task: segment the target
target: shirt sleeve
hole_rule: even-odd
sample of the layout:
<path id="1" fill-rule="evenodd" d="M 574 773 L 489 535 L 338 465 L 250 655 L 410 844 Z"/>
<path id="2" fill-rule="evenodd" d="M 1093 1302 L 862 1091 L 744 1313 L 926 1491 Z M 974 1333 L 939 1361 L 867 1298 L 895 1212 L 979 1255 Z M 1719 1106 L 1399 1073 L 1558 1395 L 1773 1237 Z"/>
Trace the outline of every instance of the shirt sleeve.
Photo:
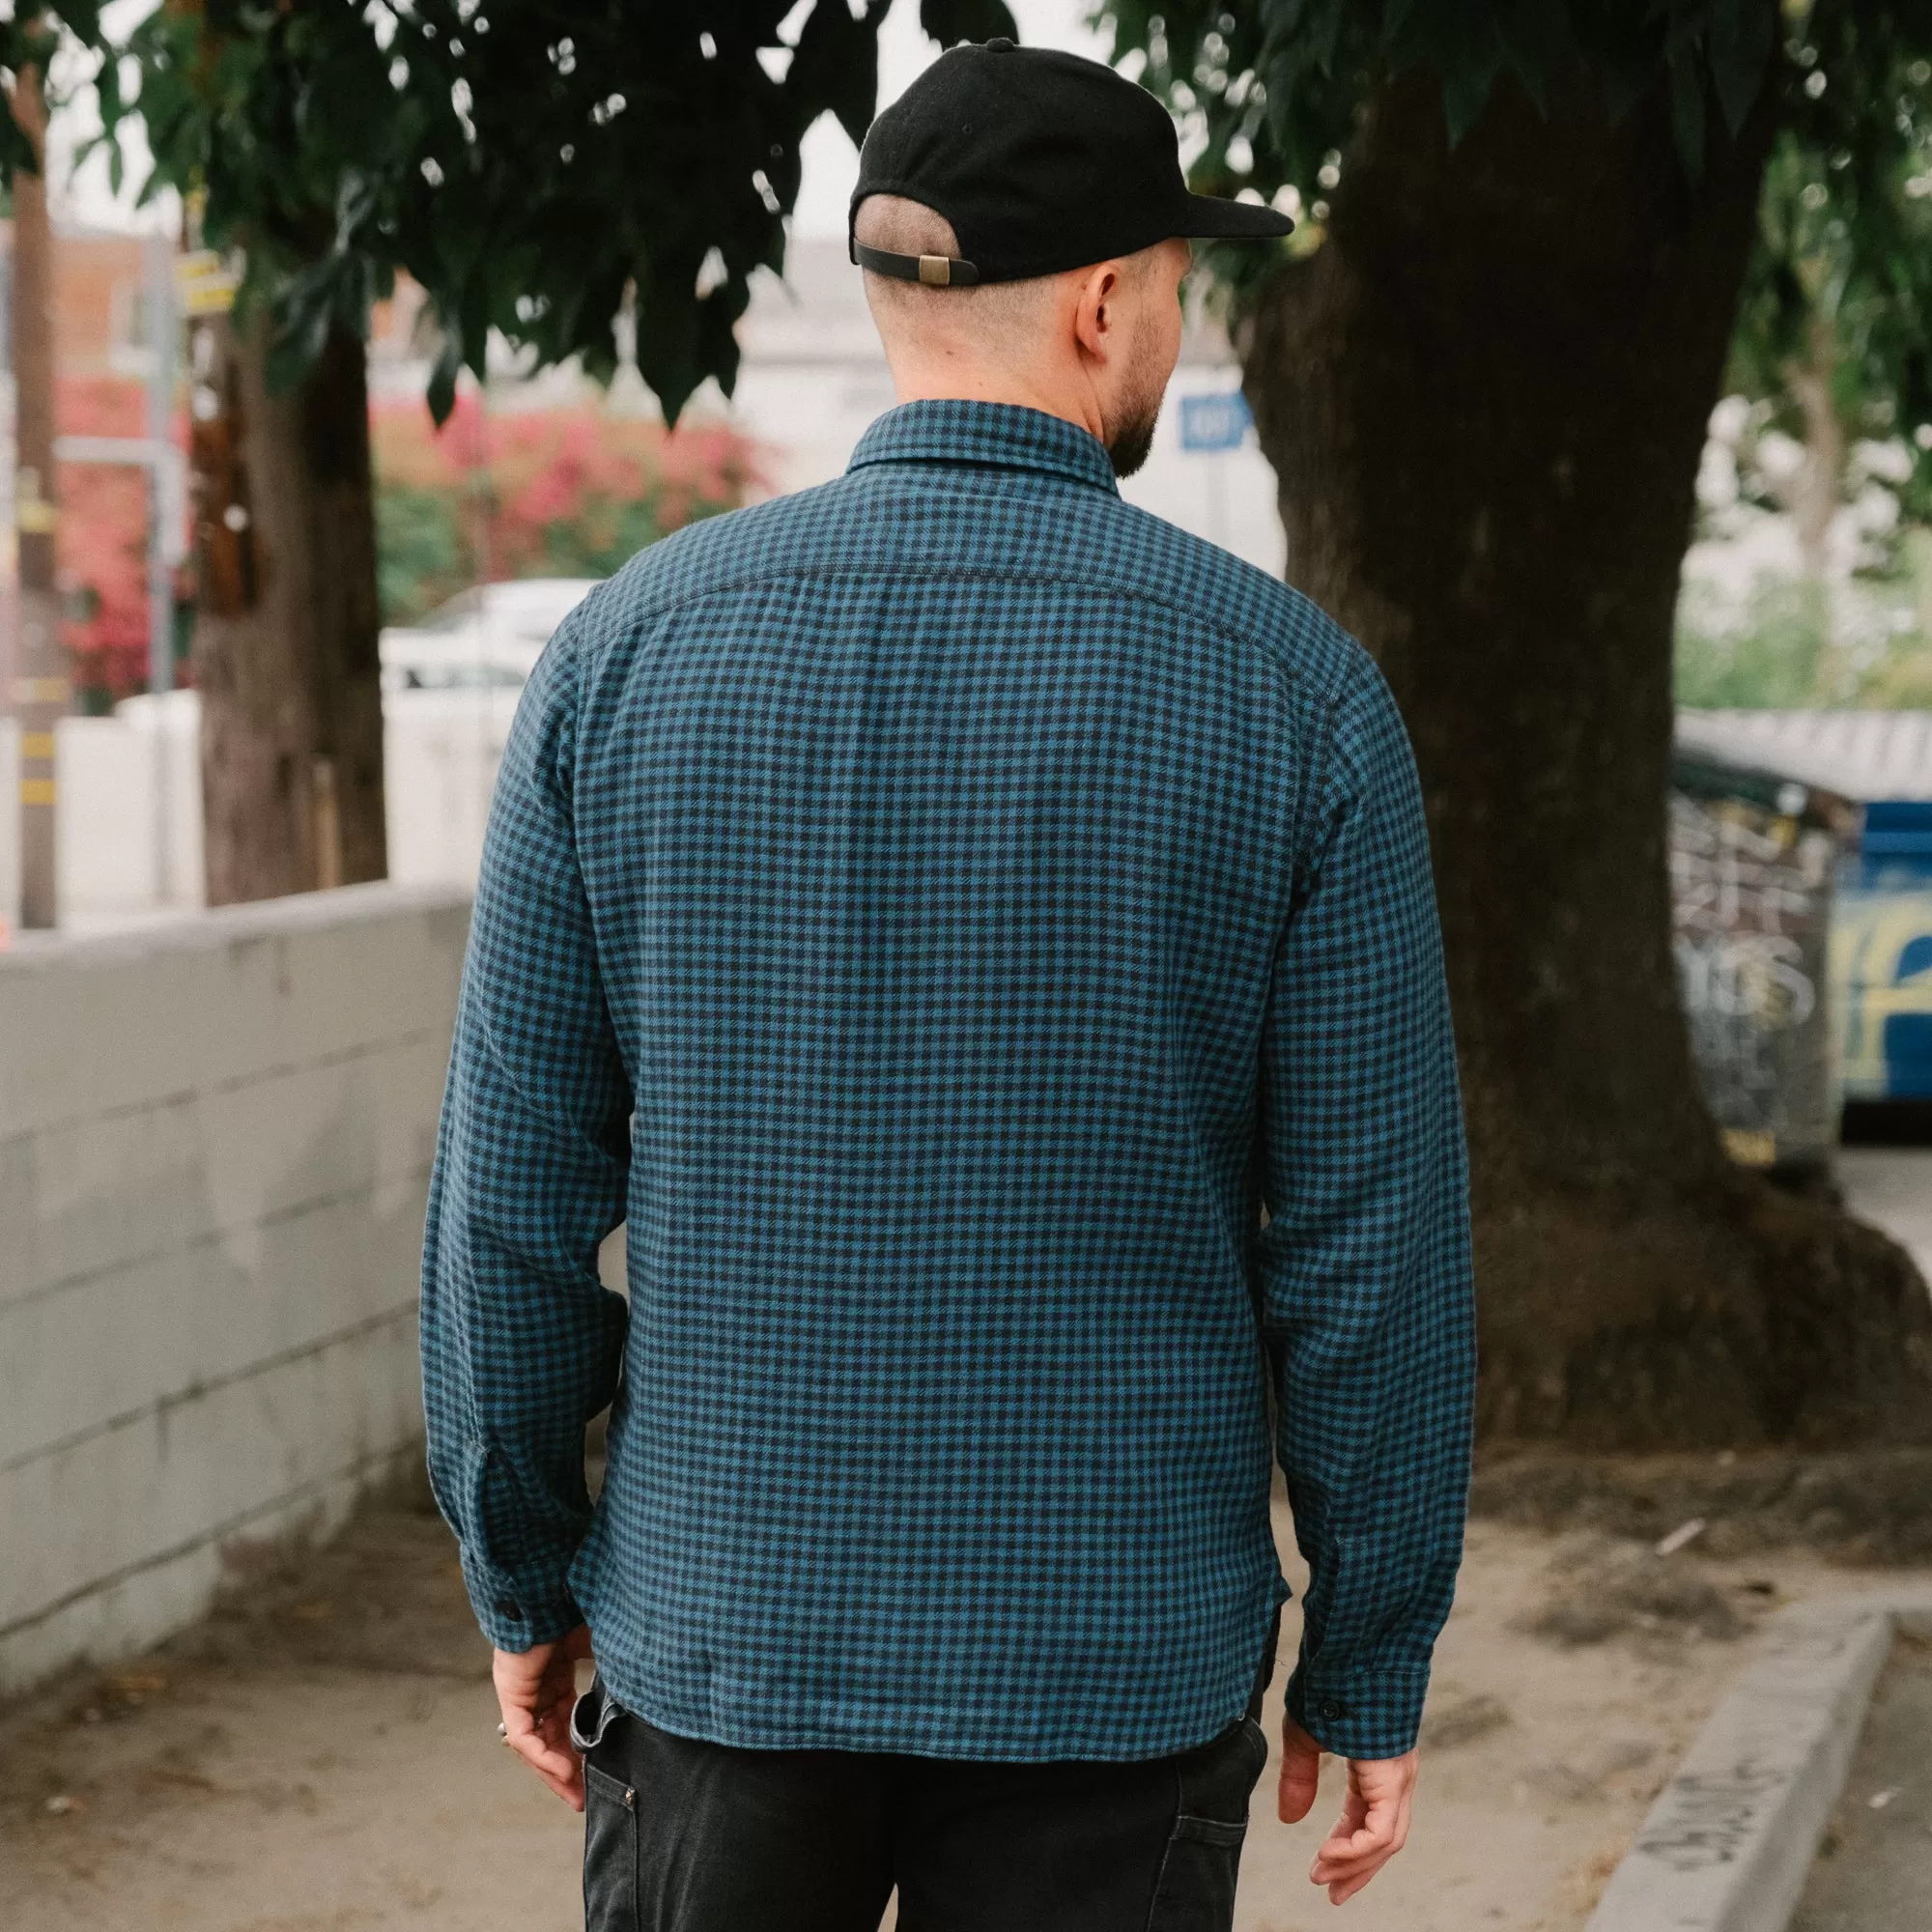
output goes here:
<path id="1" fill-rule="evenodd" d="M 576 699 L 570 625 L 543 655 L 521 698 L 495 792 L 471 923 L 429 1198 L 422 1275 L 421 1340 L 430 1474 L 439 1505 L 460 1541 L 464 1575 L 479 1623 L 497 1647 L 519 1651 L 557 1638 L 582 1620 L 568 1586 L 568 1568 L 591 1520 L 584 1469 L 584 1427 L 612 1399 L 621 1361 L 628 1307 L 597 1278 L 598 1245 L 624 1215 L 632 1094 L 606 1001 L 574 833 L 571 781 Z"/>
<path id="2" fill-rule="evenodd" d="M 1304 823 L 1303 860 L 1275 963 L 1262 1050 L 1260 1299 L 1277 1397 L 1278 1451 L 1309 1576 L 1300 1656 L 1286 1693 L 1290 1714 L 1329 1750 L 1357 1759 L 1399 1756 L 1415 1743 L 1435 1640 L 1449 1610 L 1463 1539 L 1473 1403 L 1474 1331 L 1465 1155 L 1452 1032 L 1420 788 L 1407 738 L 1386 684 L 1366 659 L 1334 709 Z"/>

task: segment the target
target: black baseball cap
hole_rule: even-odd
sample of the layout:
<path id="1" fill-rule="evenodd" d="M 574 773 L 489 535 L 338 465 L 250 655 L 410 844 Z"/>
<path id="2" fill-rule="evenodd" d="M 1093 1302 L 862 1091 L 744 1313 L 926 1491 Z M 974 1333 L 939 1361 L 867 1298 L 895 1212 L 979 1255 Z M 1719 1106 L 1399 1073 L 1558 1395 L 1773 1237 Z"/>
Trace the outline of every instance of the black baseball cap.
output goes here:
<path id="1" fill-rule="evenodd" d="M 867 270 L 933 285 L 990 283 L 1046 275 L 1135 252 L 1168 238 L 1276 238 L 1292 232 L 1293 221 L 1267 205 L 1189 193 L 1180 166 L 1176 126 L 1157 99 L 1103 64 L 1062 51 L 1020 47 L 1009 39 L 951 48 L 874 121 L 865 140 L 847 223 L 851 259 Z M 860 245 L 854 229 L 860 204 L 874 193 L 900 196 L 931 208 L 951 224 L 958 240 L 959 257 L 901 255 Z"/>

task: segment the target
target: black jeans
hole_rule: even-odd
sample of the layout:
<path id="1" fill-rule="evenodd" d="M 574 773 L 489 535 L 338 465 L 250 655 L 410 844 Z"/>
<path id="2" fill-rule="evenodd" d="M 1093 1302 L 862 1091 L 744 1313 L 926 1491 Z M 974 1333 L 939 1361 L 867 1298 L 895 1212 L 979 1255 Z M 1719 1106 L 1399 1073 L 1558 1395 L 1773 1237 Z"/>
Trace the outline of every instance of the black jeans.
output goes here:
<path id="1" fill-rule="evenodd" d="M 990 1763 L 817 1750 L 753 1751 L 673 1736 L 620 1709 L 598 1685 L 580 1701 L 573 1727 L 585 1753 L 586 1811 L 584 1888 L 587 1932 L 874 1932 L 895 1885 L 901 1932 L 1228 1932 L 1250 1796 L 1265 1762 L 1266 1743 L 1257 1719 L 1273 1641 L 1247 1717 L 1207 1744 L 1179 1755 L 1144 1762 Z"/>

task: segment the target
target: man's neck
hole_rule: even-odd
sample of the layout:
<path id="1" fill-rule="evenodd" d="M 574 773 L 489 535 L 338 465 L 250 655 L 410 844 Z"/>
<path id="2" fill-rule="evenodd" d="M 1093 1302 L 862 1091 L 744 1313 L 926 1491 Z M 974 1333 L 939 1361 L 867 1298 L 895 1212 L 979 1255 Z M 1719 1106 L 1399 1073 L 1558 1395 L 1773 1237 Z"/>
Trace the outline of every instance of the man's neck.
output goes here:
<path id="1" fill-rule="evenodd" d="M 1068 421 L 1105 441 L 1104 426 L 1090 384 L 1037 380 L 1007 370 L 987 370 L 963 358 L 892 366 L 895 398 L 900 403 L 923 400 L 960 400 L 1009 405 L 1035 410 Z"/>

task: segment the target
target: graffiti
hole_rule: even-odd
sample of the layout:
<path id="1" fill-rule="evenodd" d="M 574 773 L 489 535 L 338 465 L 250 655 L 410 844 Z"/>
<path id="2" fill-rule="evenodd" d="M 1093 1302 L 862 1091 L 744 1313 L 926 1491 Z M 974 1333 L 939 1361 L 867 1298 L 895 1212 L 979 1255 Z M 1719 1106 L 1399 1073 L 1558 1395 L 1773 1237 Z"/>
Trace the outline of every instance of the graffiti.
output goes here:
<path id="1" fill-rule="evenodd" d="M 1834 842 L 1828 833 L 1741 798 L 1698 798 L 1679 791 L 1670 800 L 1670 863 L 1674 951 L 1695 1059 L 1707 1099 L 1735 1148 L 1762 1159 L 1822 1148 L 1831 1140 L 1828 1018 L 1824 997 Z"/>
<path id="2" fill-rule="evenodd" d="M 1761 935 L 1698 935 L 1679 931 L 1673 940 L 1687 1005 L 1710 1009 L 1725 1019 L 1746 1019 L 1768 1031 L 1804 1025 L 1817 1006 L 1817 988 L 1807 968 L 1806 949 L 1795 938 Z"/>
<path id="3" fill-rule="evenodd" d="M 1685 1773 L 1672 1781 L 1659 1806 L 1660 1817 L 1638 1837 L 1637 1850 L 1682 1875 L 1732 1862 L 1761 1828 L 1764 1797 L 1776 1791 L 1788 1780 L 1786 1772 L 1745 1761 L 1721 1773 Z"/>

